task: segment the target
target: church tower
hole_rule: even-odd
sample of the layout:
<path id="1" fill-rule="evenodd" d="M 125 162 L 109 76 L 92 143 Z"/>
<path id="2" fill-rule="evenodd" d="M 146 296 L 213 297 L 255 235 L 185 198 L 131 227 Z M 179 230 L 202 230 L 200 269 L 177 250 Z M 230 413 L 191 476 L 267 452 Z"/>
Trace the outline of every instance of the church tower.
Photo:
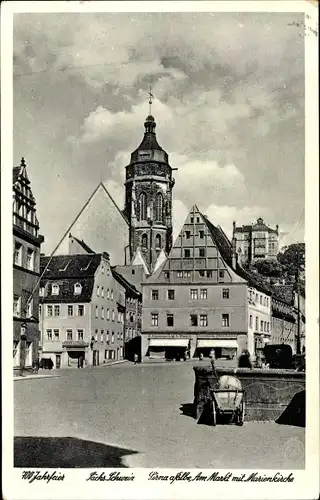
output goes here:
<path id="1" fill-rule="evenodd" d="M 172 169 L 169 164 L 168 154 L 158 144 L 155 131 L 156 123 L 150 108 L 150 113 L 144 124 L 145 130 L 144 136 L 140 145 L 131 155 L 130 163 L 126 167 L 125 194 L 125 204 L 124 213 L 129 222 L 130 230 L 130 253 L 132 259 L 139 247 L 151 273 L 161 251 L 170 252 L 172 245 L 172 190 L 175 181 L 172 177 Z M 151 109 L 151 98 L 149 102 Z"/>

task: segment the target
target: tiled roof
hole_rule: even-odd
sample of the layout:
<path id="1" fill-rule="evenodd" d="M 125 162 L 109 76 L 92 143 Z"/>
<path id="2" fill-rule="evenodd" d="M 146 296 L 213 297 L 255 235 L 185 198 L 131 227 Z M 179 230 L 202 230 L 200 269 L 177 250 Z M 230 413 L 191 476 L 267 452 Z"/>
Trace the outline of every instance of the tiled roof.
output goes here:
<path id="1" fill-rule="evenodd" d="M 292 285 L 273 285 L 272 289 L 273 291 L 273 296 L 277 299 L 281 300 L 287 303 L 288 304 L 293 305 L 294 301 L 294 286 Z"/>
<path id="2" fill-rule="evenodd" d="M 94 254 L 95 252 L 82 240 L 80 240 L 74 236 L 70 235 L 85 251 L 90 254 Z"/>
<path id="3" fill-rule="evenodd" d="M 45 279 L 78 278 L 93 277 L 101 261 L 101 254 L 84 254 L 82 255 L 66 255 L 50 257 L 41 257 L 40 262 L 40 272 L 42 273 L 47 264 L 50 263 L 44 274 Z"/>
<path id="4" fill-rule="evenodd" d="M 45 289 L 45 294 L 42 302 L 52 303 L 69 302 L 87 302 L 91 300 L 94 284 L 94 277 L 88 277 L 86 278 L 79 278 L 53 279 L 49 280 L 46 278 L 42 278 L 39 286 Z M 59 286 L 59 295 L 52 295 L 52 285 L 55 284 Z M 81 294 L 74 294 L 74 287 L 77 283 L 81 285 Z"/>
<path id="5" fill-rule="evenodd" d="M 138 296 L 140 296 L 141 295 L 139 291 L 136 289 L 134 285 L 129 282 L 118 272 L 112 267 L 111 269 L 113 277 L 123 286 L 130 292 L 135 295 Z"/>
<path id="6" fill-rule="evenodd" d="M 17 166 L 19 167 L 13 167 L 13 183 L 14 185 L 17 180 L 18 180 L 19 174 L 21 170 L 21 166 Z"/>

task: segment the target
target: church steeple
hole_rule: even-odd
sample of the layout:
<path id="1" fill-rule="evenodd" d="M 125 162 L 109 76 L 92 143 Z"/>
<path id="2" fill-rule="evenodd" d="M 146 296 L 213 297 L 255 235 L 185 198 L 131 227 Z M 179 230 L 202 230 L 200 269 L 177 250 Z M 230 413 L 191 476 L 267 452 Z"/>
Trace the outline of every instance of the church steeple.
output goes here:
<path id="1" fill-rule="evenodd" d="M 169 163 L 168 155 L 158 143 L 155 132 L 156 124 L 154 117 L 150 113 L 144 124 L 145 130 L 143 139 L 140 145 L 131 155 L 130 163 L 126 167 L 126 175 L 125 188 L 126 192 L 124 212 L 130 224 L 130 253 L 133 258 L 139 246 L 151 272 L 156 262 L 159 254 L 163 250 L 168 254 L 172 245 L 172 190 L 174 183 L 172 176 L 172 169 Z M 151 108 L 151 96 L 149 103 Z"/>

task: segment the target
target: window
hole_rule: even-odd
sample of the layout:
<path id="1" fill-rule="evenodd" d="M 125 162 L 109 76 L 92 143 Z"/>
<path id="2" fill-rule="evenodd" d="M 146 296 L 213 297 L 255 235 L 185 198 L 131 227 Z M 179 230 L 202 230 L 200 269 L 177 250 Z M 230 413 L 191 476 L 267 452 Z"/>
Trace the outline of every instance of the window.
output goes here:
<path id="1" fill-rule="evenodd" d="M 260 331 L 263 331 L 263 322 L 261 319 L 260 324 Z"/>
<path id="2" fill-rule="evenodd" d="M 107 330 L 106 335 L 106 342 L 109 342 L 109 330 Z"/>
<path id="3" fill-rule="evenodd" d="M 151 295 L 151 299 L 154 300 L 158 300 L 159 298 L 159 291 L 157 290 L 152 290 Z"/>
<path id="4" fill-rule="evenodd" d="M 151 316 L 151 326 L 158 326 L 158 313 L 152 313 Z"/>
<path id="5" fill-rule="evenodd" d="M 107 290 L 107 299 L 111 298 L 110 297 L 110 292 L 108 288 Z"/>
<path id="6" fill-rule="evenodd" d="M 59 285 L 56 284 L 52 284 L 52 289 L 51 294 L 54 295 L 59 295 Z"/>
<path id="7" fill-rule="evenodd" d="M 253 324 L 253 319 L 252 315 L 250 315 L 249 320 L 249 327 L 252 328 Z"/>
<path id="8" fill-rule="evenodd" d="M 200 326 L 204 327 L 208 326 L 208 324 L 207 315 L 205 314 L 200 314 Z"/>
<path id="9" fill-rule="evenodd" d="M 32 249 L 28 249 L 27 252 L 27 269 L 32 270 L 34 270 L 34 258 L 35 254 L 33 250 Z"/>
<path id="10" fill-rule="evenodd" d="M 184 257 L 186 258 L 190 258 L 191 253 L 190 249 L 184 249 Z"/>
<path id="11" fill-rule="evenodd" d="M 29 317 L 29 319 L 32 315 L 33 317 L 33 299 L 32 299 L 28 302 L 27 307 L 27 317 Z"/>
<path id="12" fill-rule="evenodd" d="M 54 338 L 55 341 L 59 341 L 60 336 L 59 329 L 55 329 L 53 330 Z"/>
<path id="13" fill-rule="evenodd" d="M 184 271 L 184 275 L 183 273 L 184 278 L 190 278 L 191 274 L 190 275 L 190 271 Z"/>
<path id="14" fill-rule="evenodd" d="M 47 339 L 48 341 L 52 341 L 53 337 L 52 336 L 52 331 L 51 329 L 47 329 L 46 332 Z"/>
<path id="15" fill-rule="evenodd" d="M 74 294 L 76 295 L 80 295 L 82 291 L 82 287 L 81 284 L 77 283 L 74 286 Z"/>
<path id="16" fill-rule="evenodd" d="M 206 272 L 208 273 L 206 274 L 207 276 L 207 278 L 212 278 L 212 271 L 210 270 Z"/>
<path id="17" fill-rule="evenodd" d="M 193 314 L 191 314 L 190 317 L 190 322 L 191 326 L 198 326 L 198 316 Z"/>
<path id="18" fill-rule="evenodd" d="M 161 222 L 163 222 L 163 197 L 161 193 L 158 193 L 156 196 L 156 200 L 155 213 L 156 221 Z"/>
<path id="19" fill-rule="evenodd" d="M 115 319 L 115 312 L 116 311 L 112 310 L 112 321 L 116 320 Z"/>
<path id="20" fill-rule="evenodd" d="M 205 248 L 199 248 L 199 257 L 205 257 Z"/>
<path id="21" fill-rule="evenodd" d="M 160 234 L 157 234 L 155 240 L 155 244 L 157 249 L 160 249 L 161 247 L 161 238 Z"/>
<path id="22" fill-rule="evenodd" d="M 167 271 L 164 272 L 164 277 L 168 279 L 170 278 L 170 273 Z"/>
<path id="23" fill-rule="evenodd" d="M 200 299 L 207 299 L 207 289 L 200 289 Z"/>
<path id="24" fill-rule="evenodd" d="M 181 271 L 177 271 L 177 278 L 182 278 L 183 276 L 183 272 Z"/>
<path id="25" fill-rule="evenodd" d="M 228 288 L 224 288 L 223 290 L 222 288 L 222 298 L 225 299 L 229 299 L 229 290 Z"/>
<path id="26" fill-rule="evenodd" d="M 255 295 L 255 302 L 258 302 L 258 299 L 259 297 L 257 292 Z"/>
<path id="27" fill-rule="evenodd" d="M 22 265 L 22 245 L 16 242 L 15 244 L 14 251 L 14 264 L 20 266 Z"/>
<path id="28" fill-rule="evenodd" d="M 47 316 L 49 317 L 53 316 L 53 306 L 51 305 L 47 305 Z"/>
<path id="29" fill-rule="evenodd" d="M 199 271 L 199 275 L 200 277 L 204 277 L 205 275 L 205 271 Z"/>
<path id="30" fill-rule="evenodd" d="M 98 284 L 97 289 L 97 295 L 99 298 L 100 294 L 100 287 Z"/>
<path id="31" fill-rule="evenodd" d="M 83 329 L 78 329 L 77 331 L 78 341 L 80 341 L 84 339 L 84 333 Z"/>
<path id="32" fill-rule="evenodd" d="M 21 310 L 21 297 L 17 296 L 19 295 L 14 295 L 13 300 L 13 315 L 16 316 L 20 316 Z"/>
<path id="33" fill-rule="evenodd" d="M 141 238 L 141 246 L 144 250 L 145 249 L 148 247 L 148 239 L 147 234 L 143 234 Z"/>
<path id="34" fill-rule="evenodd" d="M 102 305 L 101 310 L 101 319 L 104 319 L 104 308 Z"/>
<path id="35" fill-rule="evenodd" d="M 222 314 L 222 326 L 225 327 L 229 327 L 229 314 Z"/>
<path id="36" fill-rule="evenodd" d="M 191 224 L 195 223 L 194 222 L 194 218 L 192 216 L 190 219 Z"/>
<path id="37" fill-rule="evenodd" d="M 99 316 L 99 308 L 97 305 L 95 308 L 95 318 L 98 318 Z"/>
<path id="38" fill-rule="evenodd" d="M 66 332 L 66 340 L 68 341 L 72 341 L 73 337 L 73 331 L 69 329 Z"/>
<path id="39" fill-rule="evenodd" d="M 168 300 L 174 300 L 175 298 L 175 291 L 171 289 L 169 289 L 167 293 L 168 297 Z"/>
<path id="40" fill-rule="evenodd" d="M 74 312 L 73 305 L 68 305 L 67 308 L 67 315 L 69 316 L 73 316 Z"/>
<path id="41" fill-rule="evenodd" d="M 264 304 L 263 303 L 263 297 L 264 296 L 260 295 L 260 305 Z"/>
<path id="42" fill-rule="evenodd" d="M 173 327 L 174 325 L 174 315 L 172 314 L 167 314 L 167 326 L 169 327 Z"/>
<path id="43" fill-rule="evenodd" d="M 101 330 L 100 338 L 100 342 L 103 343 L 104 339 L 104 330 Z"/>
<path id="44" fill-rule="evenodd" d="M 106 349 L 104 353 L 104 358 L 107 359 L 108 359 L 108 350 Z"/>
<path id="45" fill-rule="evenodd" d="M 185 231 L 185 237 L 186 239 L 190 239 L 191 235 L 191 232 L 189 231 Z"/>
<path id="46" fill-rule="evenodd" d="M 199 223 L 200 222 L 200 218 L 198 217 L 196 217 L 196 222 Z"/>
<path id="47" fill-rule="evenodd" d="M 113 291 L 111 288 L 110 297 L 112 301 L 114 297 Z"/>
<path id="48" fill-rule="evenodd" d="M 225 275 L 225 271 L 223 270 L 219 270 L 219 278 L 223 279 Z"/>
<path id="49" fill-rule="evenodd" d="M 259 322 L 258 317 L 256 317 L 255 322 L 255 330 L 258 331 L 258 320 Z"/>
<path id="50" fill-rule="evenodd" d="M 39 296 L 42 297 L 43 297 L 45 292 L 45 288 L 44 287 L 40 287 L 39 290 Z"/>
<path id="51" fill-rule="evenodd" d="M 60 305 L 54 305 L 54 316 L 60 316 Z"/>
<path id="52" fill-rule="evenodd" d="M 102 275 L 103 274 L 105 273 L 105 269 L 103 265 L 101 268 Z"/>
<path id="53" fill-rule="evenodd" d="M 114 343 L 114 332 L 112 332 L 111 337 L 111 343 Z"/>
<path id="54" fill-rule="evenodd" d="M 147 200 L 146 195 L 145 193 L 141 193 L 139 198 L 140 212 L 140 220 L 146 220 L 147 218 Z"/>
<path id="55" fill-rule="evenodd" d="M 133 268 L 132 271 L 131 271 L 133 275 L 135 274 L 135 270 Z"/>
<path id="56" fill-rule="evenodd" d="M 200 239 L 204 239 L 204 231 L 201 231 L 200 229 L 199 234 Z"/>
<path id="57" fill-rule="evenodd" d="M 267 322 L 267 331 L 269 334 L 269 330 L 270 326 L 269 322 Z"/>
<path id="58" fill-rule="evenodd" d="M 190 299 L 193 300 L 197 300 L 198 298 L 198 290 L 196 289 L 190 289 Z"/>
<path id="59" fill-rule="evenodd" d="M 104 287 L 102 287 L 101 290 L 101 296 L 103 299 L 105 295 L 104 294 Z"/>
<path id="60" fill-rule="evenodd" d="M 111 310 L 107 309 L 107 318 L 105 319 L 110 320 L 110 311 Z"/>

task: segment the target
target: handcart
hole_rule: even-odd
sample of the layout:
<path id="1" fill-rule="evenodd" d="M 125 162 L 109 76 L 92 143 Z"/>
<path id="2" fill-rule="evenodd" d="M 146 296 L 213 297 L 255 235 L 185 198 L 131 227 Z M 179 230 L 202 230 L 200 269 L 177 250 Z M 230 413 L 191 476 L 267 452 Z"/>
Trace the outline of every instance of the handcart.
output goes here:
<path id="1" fill-rule="evenodd" d="M 230 416 L 230 422 L 242 427 L 244 420 L 245 408 L 244 397 L 244 391 L 239 389 L 230 389 L 222 388 L 220 389 L 211 389 L 212 397 L 212 425 L 216 426 L 218 417 L 224 415 Z"/>

